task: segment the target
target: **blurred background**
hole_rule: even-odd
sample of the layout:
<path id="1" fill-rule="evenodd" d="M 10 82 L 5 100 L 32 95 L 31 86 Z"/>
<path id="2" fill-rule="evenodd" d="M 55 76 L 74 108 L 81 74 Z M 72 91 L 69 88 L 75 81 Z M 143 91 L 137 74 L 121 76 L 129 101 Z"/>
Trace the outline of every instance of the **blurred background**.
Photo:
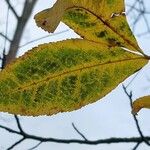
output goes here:
<path id="1" fill-rule="evenodd" d="M 40 150 L 85 150 L 132 150 L 136 149 L 141 150 L 148 150 L 150 149 L 148 141 L 144 141 L 146 136 L 150 136 L 150 111 L 147 109 L 143 109 L 136 118 L 131 113 L 131 109 L 129 97 L 123 89 L 122 84 L 127 85 L 132 81 L 126 90 L 130 93 L 132 90 L 133 100 L 141 96 L 148 95 L 150 92 L 150 65 L 148 64 L 137 74 L 132 75 L 122 83 L 117 86 L 112 92 L 97 102 L 84 107 L 76 111 L 65 113 L 61 113 L 51 116 L 28 117 L 16 116 L 6 113 L 0 113 L 0 150 L 12 149 L 15 150 L 27 150 L 31 149 Z M 47 1 L 39 0 L 1 0 L 0 5 L 1 14 L 0 15 L 0 65 L 3 70 L 3 63 L 5 56 L 13 49 L 17 49 L 17 57 L 22 55 L 31 48 L 40 44 L 74 38 L 81 38 L 76 33 L 63 23 L 61 23 L 53 34 L 50 34 L 37 27 L 33 18 L 36 13 L 42 10 L 53 6 L 56 0 Z M 150 0 L 126 0 L 125 3 L 127 19 L 130 26 L 140 46 L 147 55 L 150 55 Z M 109 139 L 112 137 L 121 139 L 126 138 L 138 137 L 143 138 L 142 142 L 118 142 L 116 143 L 112 141 L 111 144 L 98 142 L 97 144 L 79 144 L 78 142 L 67 144 L 62 140 L 77 139 L 83 141 L 94 141 L 104 139 Z M 28 134 L 44 138 L 54 138 L 54 140 L 51 139 L 47 142 L 43 142 L 34 138 L 26 139 L 28 138 L 21 138 L 24 132 Z M 20 135 L 12 131 L 19 131 L 24 130 Z"/>

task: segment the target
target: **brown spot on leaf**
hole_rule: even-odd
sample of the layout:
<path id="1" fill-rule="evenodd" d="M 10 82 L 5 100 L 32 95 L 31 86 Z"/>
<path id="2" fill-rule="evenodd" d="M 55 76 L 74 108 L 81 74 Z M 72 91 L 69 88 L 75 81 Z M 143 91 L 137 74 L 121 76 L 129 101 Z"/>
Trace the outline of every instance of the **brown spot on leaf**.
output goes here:
<path id="1" fill-rule="evenodd" d="M 45 19 L 42 24 L 44 27 L 47 23 L 47 21 Z"/>

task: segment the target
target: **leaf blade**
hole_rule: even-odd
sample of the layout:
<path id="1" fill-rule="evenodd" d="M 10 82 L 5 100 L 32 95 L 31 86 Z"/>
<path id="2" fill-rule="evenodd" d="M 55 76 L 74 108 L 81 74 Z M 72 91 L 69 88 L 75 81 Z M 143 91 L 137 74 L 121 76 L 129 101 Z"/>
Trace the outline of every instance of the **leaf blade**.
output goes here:
<path id="1" fill-rule="evenodd" d="M 10 113 L 25 115 L 51 115 L 60 112 L 72 111 L 73 110 L 78 109 L 88 104 L 96 101 L 104 96 L 108 93 L 116 86 L 135 71 L 140 68 L 147 63 L 147 59 L 141 56 L 129 53 L 120 48 L 116 47 L 111 48 L 106 45 L 97 44 L 86 40 L 81 40 L 70 40 L 54 43 L 48 44 L 44 44 L 36 48 L 35 48 L 24 56 L 20 58 L 15 62 L 9 65 L 5 70 L 1 72 L 0 77 L 1 78 L 0 85 L 0 111 L 7 111 Z"/>
<path id="2" fill-rule="evenodd" d="M 97 42 L 106 44 L 110 46 L 115 46 L 124 47 L 134 51 L 138 51 L 141 53 L 143 53 L 141 49 L 139 47 L 136 40 L 131 31 L 127 22 L 126 16 L 124 14 L 125 9 L 124 6 L 124 1 L 122 0 L 112 0 L 114 1 L 108 0 L 104 1 L 98 0 L 94 0 L 90 1 L 86 0 L 77 0 L 79 1 L 73 0 L 68 1 L 64 0 L 58 0 L 55 5 L 50 9 L 46 9 L 46 13 L 42 14 L 42 12 L 37 14 L 35 18 L 37 25 L 41 27 L 47 31 L 51 32 L 51 30 L 50 25 L 54 25 L 56 27 L 61 20 L 65 23 L 83 38 L 86 39 Z M 54 18 L 51 14 L 54 10 L 56 15 L 57 13 L 59 17 Z M 53 20 L 57 20 L 57 25 L 53 23 L 52 19 Z M 46 20 L 47 23 L 43 25 L 41 24 Z M 62 3 L 64 6 L 64 3 L 66 7 L 62 7 Z M 62 11 L 60 13 L 60 10 L 64 10 Z"/>

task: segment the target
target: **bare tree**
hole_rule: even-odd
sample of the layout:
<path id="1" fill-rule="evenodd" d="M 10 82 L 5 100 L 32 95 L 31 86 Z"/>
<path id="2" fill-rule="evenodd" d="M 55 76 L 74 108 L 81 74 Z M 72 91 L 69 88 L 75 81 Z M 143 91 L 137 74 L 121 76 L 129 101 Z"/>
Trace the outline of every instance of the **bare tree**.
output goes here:
<path id="1" fill-rule="evenodd" d="M 132 150 L 136 150 L 140 145 L 140 144 L 144 143 L 148 146 L 150 146 L 150 136 L 144 136 L 144 135 L 139 124 L 137 117 L 134 115 L 132 115 L 135 122 L 135 123 L 139 136 L 135 137 L 124 138 L 116 137 L 104 139 L 90 140 L 76 127 L 74 123 L 72 123 L 72 126 L 74 130 L 81 138 L 82 139 L 70 139 L 48 138 L 38 136 L 30 134 L 27 133 L 23 128 L 21 124 L 21 122 L 18 116 L 14 114 L 14 119 L 15 119 L 18 130 L 15 130 L 9 127 L 0 124 L 0 128 L 5 130 L 13 134 L 18 134 L 21 138 L 17 141 L 7 148 L 9 150 L 14 148 L 22 142 L 27 139 L 38 141 L 38 143 L 29 150 L 35 149 L 41 144 L 47 142 L 70 144 L 73 143 L 83 144 L 90 145 L 106 144 L 119 143 L 135 143 L 135 145 L 132 149 Z M 2 33 L 0 33 L 0 36 L 5 39 L 4 44 L 4 48 L 1 52 L 1 69 L 2 69 L 13 60 L 15 59 L 17 54 L 25 27 L 30 17 L 37 0 L 26 0 L 23 4 L 23 8 L 21 16 L 19 16 L 13 5 L 12 5 L 10 0 L 5 0 L 6 3 L 8 7 L 6 22 L 6 31 Z M 143 0 L 135 0 L 133 4 L 132 5 L 128 5 L 129 8 L 127 14 L 128 15 L 133 12 L 136 13 L 135 17 L 133 21 L 132 27 L 134 31 L 136 28 L 137 23 L 142 19 L 143 19 L 146 26 L 145 31 L 145 32 L 140 34 L 139 36 L 143 36 L 146 34 L 150 34 L 150 26 L 147 17 L 150 13 L 146 9 L 146 8 L 145 4 Z M 8 26 L 8 19 L 10 10 L 12 12 L 15 17 L 17 21 L 17 25 L 12 39 L 10 39 L 8 33 L 7 34 Z M 131 109 L 132 107 L 132 92 L 128 92 L 128 91 L 127 87 L 123 85 L 124 86 L 122 86 L 127 97 L 130 103 Z M 10 43 L 8 54 L 6 54 L 6 42 Z M 43 38 L 39 38 L 29 42 L 24 45 L 37 41 Z M 60 33 L 69 31 L 67 30 L 61 32 Z"/>

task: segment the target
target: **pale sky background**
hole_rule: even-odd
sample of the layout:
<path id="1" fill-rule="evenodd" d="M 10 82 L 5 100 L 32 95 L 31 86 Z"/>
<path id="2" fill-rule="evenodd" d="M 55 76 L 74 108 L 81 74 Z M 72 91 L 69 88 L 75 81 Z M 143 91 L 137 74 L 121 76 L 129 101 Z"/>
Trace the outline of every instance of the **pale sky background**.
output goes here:
<path id="1" fill-rule="evenodd" d="M 97 102 L 84 107 L 82 109 L 68 113 L 60 113 L 56 115 L 51 116 L 27 117 L 20 117 L 21 123 L 25 132 L 45 137 L 61 138 L 70 139 L 80 139 L 81 137 L 76 133 L 72 127 L 71 123 L 73 122 L 77 127 L 88 139 L 93 140 L 102 139 L 112 137 L 129 137 L 138 136 L 138 133 L 134 123 L 134 121 L 130 112 L 131 112 L 129 101 L 124 92 L 120 83 L 110 94 L 109 94 Z M 38 150 L 102 150 L 129 150 L 136 144 L 111 144 L 91 146 L 90 145 L 70 144 L 44 143 L 35 150 Z M 47 8 L 52 6 L 57 0 L 38 0 L 32 16 L 26 27 L 23 40 L 22 39 L 21 45 L 27 42 L 32 40 L 44 36 L 49 34 L 36 26 L 33 17 L 39 11 Z M 149 77 L 150 70 L 150 66 L 147 64 L 130 86 L 128 90 L 132 90 L 134 98 L 145 95 L 150 93 L 150 75 Z M 49 36 L 48 38 L 41 40 L 19 49 L 18 56 L 22 54 L 33 47 L 43 43 L 51 42 L 71 38 L 80 37 L 71 30 L 68 31 L 68 32 L 53 36 Z M 138 116 L 139 122 L 143 132 L 146 136 L 150 135 L 150 110 L 143 109 Z M 8 147 L 15 141 L 21 137 L 16 136 L 0 129 L 0 150 L 4 150 Z M 0 123 L 9 127 L 16 129 L 16 124 L 14 120 L 12 115 L 5 113 L 0 113 Z M 146 53 L 150 55 L 150 41 L 150 35 L 142 37 L 138 38 L 137 39 L 140 46 L 144 51 Z M 3 0 L 1 0 L 0 5 L 0 10 L 4 10 L 3 11 L 0 16 L 0 23 L 1 25 L 0 32 L 4 32 L 5 27 L 4 20 L 6 16 L 6 12 L 7 8 Z M 26 150 L 31 147 L 38 142 L 35 141 L 27 140 L 13 150 Z M 9 22 L 10 22 L 8 32 L 11 38 L 14 31 L 13 26 L 17 23 L 13 20 L 16 19 L 10 14 Z M 21 11 L 21 3 L 25 0 L 14 0 L 13 2 L 17 9 Z M 142 20 L 137 27 L 136 34 L 142 31 L 145 27 Z M 62 23 L 61 23 L 55 32 L 64 31 L 62 30 L 70 29 Z M 139 150 L 149 150 L 149 148 L 143 144 L 139 148 Z M 0 49 L 2 49 L 4 41 L 1 37 L 0 40 Z M 147 8 L 150 8 L 150 0 L 145 0 Z M 126 84 L 130 81 L 133 76 L 124 81 L 124 84 Z M 127 19 L 131 24 L 131 18 L 135 15 L 133 14 Z M 132 3 L 132 0 L 126 0 L 126 3 Z"/>

